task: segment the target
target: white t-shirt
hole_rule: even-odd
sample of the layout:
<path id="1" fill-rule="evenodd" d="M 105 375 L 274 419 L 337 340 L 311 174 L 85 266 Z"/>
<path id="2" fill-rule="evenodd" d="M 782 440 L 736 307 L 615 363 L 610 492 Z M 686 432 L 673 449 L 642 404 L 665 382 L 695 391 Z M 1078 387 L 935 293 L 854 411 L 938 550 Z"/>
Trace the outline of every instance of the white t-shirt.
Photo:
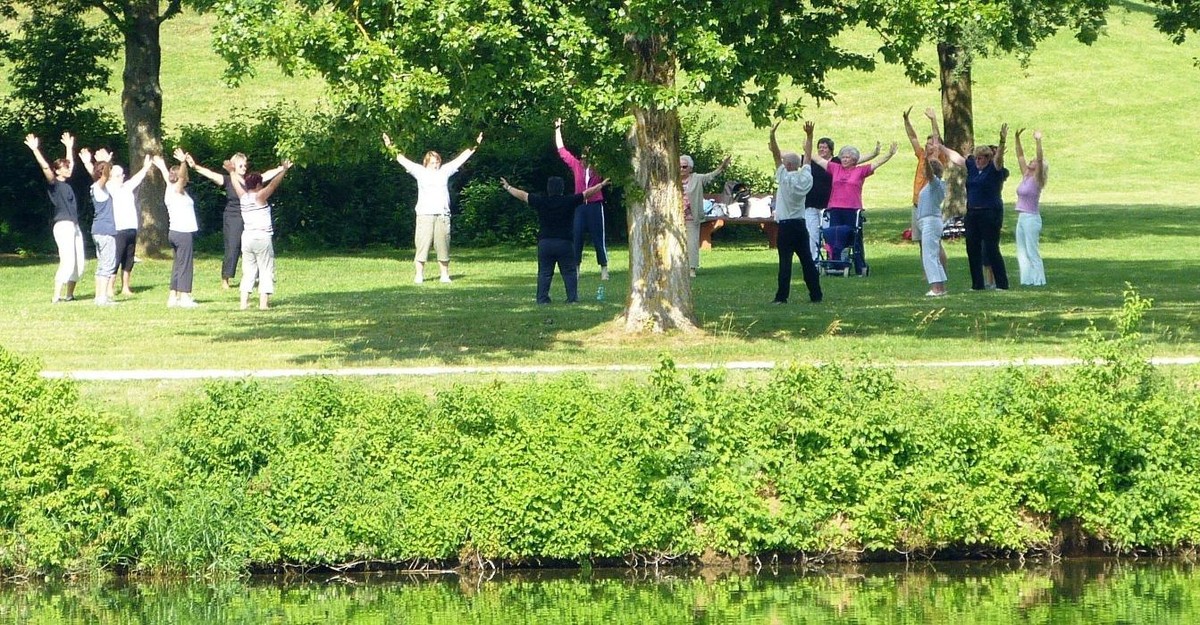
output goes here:
<path id="1" fill-rule="evenodd" d="M 946 186 L 942 179 L 935 177 L 928 180 L 926 184 L 919 192 L 916 215 L 918 220 L 927 217 L 941 217 L 942 213 L 941 207 L 946 195 Z"/>
<path id="2" fill-rule="evenodd" d="M 194 201 L 186 191 L 182 192 L 176 191 L 173 185 L 167 187 L 164 199 L 168 214 L 169 222 L 169 230 L 184 233 L 196 232 L 198 228 L 194 207 Z"/>
<path id="3" fill-rule="evenodd" d="M 132 189 L 127 184 L 115 185 L 110 183 L 106 188 L 113 199 L 113 213 L 116 230 L 136 230 L 138 226 L 138 217 L 136 203 Z"/>
<path id="4" fill-rule="evenodd" d="M 776 222 L 788 219 L 803 219 L 807 193 L 812 189 L 813 181 L 810 166 L 806 164 L 794 171 L 788 171 L 785 165 L 780 164 L 776 172 L 775 178 L 777 185 L 777 189 L 774 206 Z"/>
<path id="5" fill-rule="evenodd" d="M 450 200 L 448 184 L 449 178 L 454 175 L 474 151 L 466 150 L 452 161 L 442 164 L 438 169 L 431 169 L 400 156 L 398 160 L 405 170 L 416 179 L 418 186 L 418 199 L 415 209 L 416 215 L 450 215 Z"/>

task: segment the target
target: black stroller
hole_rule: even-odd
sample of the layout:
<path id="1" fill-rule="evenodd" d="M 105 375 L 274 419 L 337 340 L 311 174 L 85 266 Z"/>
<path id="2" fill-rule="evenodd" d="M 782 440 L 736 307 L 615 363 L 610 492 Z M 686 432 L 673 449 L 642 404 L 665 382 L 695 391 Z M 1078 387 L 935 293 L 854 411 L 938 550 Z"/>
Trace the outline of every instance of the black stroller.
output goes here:
<path id="1" fill-rule="evenodd" d="M 822 275 L 840 275 L 848 278 L 855 270 L 855 245 L 863 235 L 863 225 L 866 221 L 863 211 L 860 209 L 855 211 L 854 225 L 831 225 L 829 210 L 822 210 L 821 216 L 820 240 L 818 246 L 817 270 Z M 864 275 L 870 270 L 864 265 Z"/>

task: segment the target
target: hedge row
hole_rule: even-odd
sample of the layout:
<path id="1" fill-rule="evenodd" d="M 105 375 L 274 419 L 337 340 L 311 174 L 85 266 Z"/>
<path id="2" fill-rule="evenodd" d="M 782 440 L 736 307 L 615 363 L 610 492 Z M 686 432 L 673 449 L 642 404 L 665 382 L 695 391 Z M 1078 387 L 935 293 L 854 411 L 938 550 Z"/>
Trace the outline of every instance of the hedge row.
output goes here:
<path id="1" fill-rule="evenodd" d="M 160 437 L 140 447 L 108 417 L 82 404 L 72 383 L 40 379 L 37 364 L 0 352 L 0 569 L 38 571 L 98 567 L 161 570 L 234 569 L 366 561 L 384 562 L 687 557 L 711 555 L 940 551 L 1026 552 L 1058 549 L 1064 536 L 1079 533 L 1112 549 L 1175 549 L 1193 544 L 1200 535 L 1200 430 L 1196 390 L 1179 388 L 1138 357 L 1128 332 L 1118 339 L 1089 338 L 1083 349 L 1088 364 L 1065 370 L 1014 368 L 986 372 L 963 388 L 936 394 L 899 382 L 887 368 L 781 366 L 766 381 L 732 384 L 719 371 L 683 375 L 665 358 L 646 382 L 603 389 L 582 375 L 537 382 L 457 386 L 436 396 L 370 391 L 356 383 L 326 378 L 306 379 L 286 388 L 250 381 L 214 383 L 178 411 Z"/>

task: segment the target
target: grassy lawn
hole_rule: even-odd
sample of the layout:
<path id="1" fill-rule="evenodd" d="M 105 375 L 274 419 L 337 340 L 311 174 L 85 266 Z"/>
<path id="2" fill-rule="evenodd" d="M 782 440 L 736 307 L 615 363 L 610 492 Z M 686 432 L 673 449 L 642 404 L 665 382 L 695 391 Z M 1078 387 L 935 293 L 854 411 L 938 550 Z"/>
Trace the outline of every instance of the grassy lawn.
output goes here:
<path id="1" fill-rule="evenodd" d="M 1175 213 L 1146 207 L 1049 206 L 1046 211 L 1044 246 L 1049 286 L 1040 289 L 1015 287 L 1009 292 L 969 292 L 963 244 L 948 243 L 951 296 L 938 300 L 925 299 L 916 246 L 897 237 L 908 217 L 907 210 L 879 210 L 869 225 L 868 258 L 874 267 L 871 279 L 825 278 L 826 303 L 807 304 L 799 281 L 791 305 L 772 307 L 776 257 L 754 234 L 721 243 L 703 257 L 702 272 L 694 283 L 697 315 L 706 332 L 700 336 L 626 337 L 613 329 L 628 289 L 626 250 L 613 250 L 614 277 L 603 302 L 594 301 L 598 275 L 585 264 L 581 304 L 538 307 L 533 302 L 534 251 L 528 248 L 455 249 L 452 284 L 412 284 L 409 251 L 381 249 L 355 254 L 308 255 L 280 252 L 275 310 L 237 311 L 235 291 L 222 291 L 218 284 L 218 257 L 202 257 L 197 266 L 197 310 L 165 309 L 170 262 L 147 259 L 134 272 L 135 296 L 110 309 L 97 309 L 87 300 L 51 306 L 52 259 L 2 261 L 6 292 L 0 307 L 0 344 L 42 358 L 49 369 L 381 367 L 386 366 L 647 363 L 667 351 L 680 362 L 759 360 L 811 360 L 934 361 L 1071 355 L 1077 339 L 1092 320 L 1102 322 L 1120 306 L 1126 280 L 1156 302 L 1148 332 L 1158 354 L 1196 353 L 1196 282 L 1183 277 L 1200 259 L 1192 237 Z M 1017 271 L 1011 242 L 1003 247 L 1013 274 Z M 92 290 L 87 282 L 79 290 L 88 297 Z M 562 300 L 561 281 L 552 295 Z"/>

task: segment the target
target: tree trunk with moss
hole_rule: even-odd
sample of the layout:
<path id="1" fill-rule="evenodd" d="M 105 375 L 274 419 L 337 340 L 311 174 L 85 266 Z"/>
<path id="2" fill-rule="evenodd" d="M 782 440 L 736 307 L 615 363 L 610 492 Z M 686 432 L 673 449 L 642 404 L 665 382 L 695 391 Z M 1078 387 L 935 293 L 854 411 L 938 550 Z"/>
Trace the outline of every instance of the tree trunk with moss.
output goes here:
<path id="1" fill-rule="evenodd" d="M 634 106 L 634 126 L 630 134 L 635 193 L 628 210 L 631 287 L 623 320 L 625 330 L 631 332 L 696 331 L 696 327 L 686 252 L 686 237 L 683 215 L 683 200 L 678 167 L 679 120 L 676 111 L 652 106 Z M 651 37 L 644 39 L 631 39 L 627 44 L 635 56 L 633 80 L 659 87 L 670 87 L 675 81 L 675 59 L 663 47 L 663 37 Z"/>
<path id="2" fill-rule="evenodd" d="M 124 5 L 124 34 L 125 65 L 123 74 L 122 107 L 129 149 L 129 169 L 131 173 L 140 170 L 145 154 L 159 154 L 162 150 L 162 92 L 159 81 L 161 61 L 159 0 L 135 0 Z M 159 256 L 167 246 L 167 222 L 163 200 L 165 183 L 158 174 L 149 173 L 137 190 L 137 203 L 141 220 L 137 244 L 137 254 L 147 256 Z"/>
<path id="3" fill-rule="evenodd" d="M 938 44 L 939 72 L 944 126 L 943 141 L 945 145 L 959 151 L 964 151 L 973 146 L 973 110 L 970 60 L 967 52 L 960 45 L 942 42 Z M 953 167 L 947 170 L 947 187 L 946 212 L 960 215 L 965 213 L 965 172 L 961 168 Z"/>

